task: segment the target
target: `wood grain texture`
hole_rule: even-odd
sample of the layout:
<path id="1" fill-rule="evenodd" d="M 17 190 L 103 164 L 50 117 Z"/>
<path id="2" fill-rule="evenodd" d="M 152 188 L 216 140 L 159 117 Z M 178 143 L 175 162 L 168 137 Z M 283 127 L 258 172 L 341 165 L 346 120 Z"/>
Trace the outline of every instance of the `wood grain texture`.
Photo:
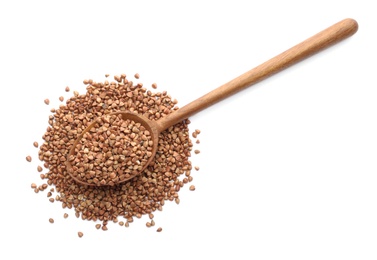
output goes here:
<path id="1" fill-rule="evenodd" d="M 358 29 L 358 24 L 354 19 L 348 18 L 333 25 L 309 38 L 287 50 L 245 73 L 201 97 L 163 118 L 157 121 L 157 127 L 160 132 L 177 123 L 228 97 L 263 80 L 264 79 L 317 53 L 353 35 Z"/>

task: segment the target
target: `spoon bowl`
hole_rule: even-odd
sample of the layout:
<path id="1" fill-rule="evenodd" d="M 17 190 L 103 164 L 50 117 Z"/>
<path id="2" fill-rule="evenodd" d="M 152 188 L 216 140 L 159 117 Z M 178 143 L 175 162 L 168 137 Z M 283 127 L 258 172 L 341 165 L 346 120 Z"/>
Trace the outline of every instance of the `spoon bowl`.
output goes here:
<path id="1" fill-rule="evenodd" d="M 153 141 L 152 149 L 152 153 L 151 155 L 141 169 L 137 170 L 136 174 L 123 175 L 118 177 L 116 182 L 111 182 L 104 185 L 113 185 L 121 183 L 127 181 L 132 178 L 144 171 L 154 158 L 157 151 L 158 141 L 158 137 L 160 132 L 155 121 L 150 120 L 142 115 L 137 114 L 133 112 L 127 111 L 120 111 L 118 112 L 110 113 L 110 115 L 121 115 L 122 121 L 131 120 L 138 123 L 142 126 L 147 130 L 148 130 L 151 136 L 151 140 Z M 98 182 L 97 184 L 91 181 L 84 180 L 74 173 L 74 169 L 70 159 L 76 155 L 76 148 L 78 144 L 85 134 L 89 132 L 99 123 L 95 120 L 90 124 L 85 129 L 77 138 L 71 148 L 68 155 L 66 164 L 68 172 L 75 181 L 79 183 L 84 185 L 97 186 L 104 186 Z"/>
<path id="2" fill-rule="evenodd" d="M 152 154 L 148 159 L 146 164 L 133 175 L 126 177 L 118 178 L 117 181 L 108 183 L 105 185 L 114 185 L 128 180 L 143 172 L 146 168 L 153 160 L 158 148 L 158 138 L 160 133 L 171 126 L 182 121 L 212 105 L 238 92 L 259 82 L 268 77 L 317 53 L 322 50 L 343 40 L 354 34 L 358 29 L 358 25 L 356 21 L 350 18 L 347 18 L 333 25 L 298 44 L 234 79 L 179 109 L 156 121 L 150 120 L 141 115 L 132 112 L 124 111 L 111 113 L 115 115 L 120 115 L 124 121 L 128 119 L 140 124 L 150 132 L 153 143 Z M 97 124 L 96 119 L 81 133 L 75 141 L 70 150 L 66 164 L 68 172 L 76 182 L 86 185 L 101 185 L 100 183 L 96 184 L 89 181 L 84 181 L 76 177 L 70 160 L 75 154 L 75 149 L 80 140 L 83 138 L 84 134 L 90 131 Z"/>

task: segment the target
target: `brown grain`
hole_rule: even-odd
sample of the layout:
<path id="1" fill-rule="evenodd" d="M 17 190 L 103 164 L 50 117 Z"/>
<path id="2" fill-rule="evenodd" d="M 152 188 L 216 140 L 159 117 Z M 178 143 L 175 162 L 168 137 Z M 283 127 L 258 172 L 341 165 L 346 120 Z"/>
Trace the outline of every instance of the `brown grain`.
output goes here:
<path id="1" fill-rule="evenodd" d="M 79 238 L 83 237 L 84 233 L 83 235 L 83 232 L 78 232 L 78 237 L 81 237 Z"/>
<path id="2" fill-rule="evenodd" d="M 66 85 L 65 91 L 68 92 L 70 91 L 70 88 L 67 86 Z"/>
<path id="3" fill-rule="evenodd" d="M 26 160 L 29 162 L 33 161 L 32 160 L 32 157 L 30 156 L 26 156 Z"/>
<path id="4" fill-rule="evenodd" d="M 45 99 L 44 102 L 46 105 L 49 105 L 50 102 L 49 99 Z"/>
<path id="5" fill-rule="evenodd" d="M 156 231 L 158 232 L 161 232 L 162 230 L 162 228 L 160 227 L 159 228 L 158 227 Z"/>
<path id="6" fill-rule="evenodd" d="M 101 187 L 80 185 L 73 180 L 68 173 L 65 164 L 67 160 L 73 160 L 75 167 L 75 172 L 83 178 L 94 180 L 93 176 L 97 177 L 98 181 L 109 181 L 120 177 L 122 173 L 116 169 L 129 169 L 128 166 L 139 166 L 145 158 L 139 152 L 145 147 L 145 155 L 150 156 L 148 150 L 153 144 L 145 131 L 138 126 L 128 128 L 129 133 L 122 134 L 121 128 L 126 129 L 123 121 L 116 118 L 107 118 L 88 134 L 81 139 L 74 158 L 67 158 L 70 147 L 87 125 L 97 118 L 106 118 L 109 113 L 120 111 L 129 111 L 143 115 L 151 120 L 158 120 L 177 110 L 177 100 L 173 99 L 166 91 L 153 93 L 145 88 L 140 82 L 136 85 L 127 79 L 125 74 L 114 77 L 114 81 L 95 82 L 91 80 L 85 80 L 87 93 L 80 94 L 76 91 L 58 109 L 52 110 L 47 129 L 42 137 L 44 141 L 39 148 L 38 157 L 44 164 L 49 171 L 40 177 L 48 183 L 40 186 L 35 185 L 35 192 L 43 191 L 49 186 L 53 186 L 58 194 L 53 201 L 61 203 L 63 208 L 73 209 L 77 217 L 84 220 L 99 221 L 103 224 L 95 224 L 97 229 L 107 230 L 108 221 L 123 223 L 125 227 L 144 215 L 148 215 L 151 220 L 148 225 L 155 226 L 153 211 L 161 211 L 166 201 L 180 202 L 179 195 L 181 188 L 189 182 L 190 173 L 192 169 L 190 158 L 193 145 L 189 137 L 188 119 L 171 127 L 160 134 L 157 152 L 150 165 L 139 175 L 126 182 L 118 185 Z M 121 141 L 130 135 L 126 145 Z M 127 157 L 133 158 L 123 165 Z M 183 175 L 189 176 L 181 181 Z M 132 147 L 131 151 L 126 147 Z M 163 229 L 159 228 L 158 233 Z M 140 76 L 135 74 L 135 78 Z"/>
<path id="7" fill-rule="evenodd" d="M 52 223 L 54 223 L 54 219 L 53 218 L 49 218 L 49 222 Z"/>
<path id="8" fill-rule="evenodd" d="M 190 191 L 195 191 L 195 189 L 196 189 L 194 185 L 191 185 L 189 188 Z"/>
<path id="9" fill-rule="evenodd" d="M 37 148 L 38 148 L 39 145 L 38 142 L 34 141 L 36 142 L 33 142 L 33 146 Z"/>
<path id="10" fill-rule="evenodd" d="M 121 76 L 117 75 L 115 75 L 114 78 L 114 80 L 118 81 L 116 82 L 121 82 L 122 80 Z"/>

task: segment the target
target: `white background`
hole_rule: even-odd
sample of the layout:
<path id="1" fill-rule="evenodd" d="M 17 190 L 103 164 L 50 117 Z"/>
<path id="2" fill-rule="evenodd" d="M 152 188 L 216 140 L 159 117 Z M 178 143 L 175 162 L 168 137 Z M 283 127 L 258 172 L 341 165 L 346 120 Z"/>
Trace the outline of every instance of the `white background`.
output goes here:
<path id="1" fill-rule="evenodd" d="M 264 1 L 0 1 L 1 144 L 0 235 L 0 259 L 206 259 L 377 259 L 377 90 L 375 69 L 377 20 L 373 0 Z M 200 144 L 195 146 L 201 153 L 190 158 L 194 165 L 200 166 L 200 170 L 193 173 L 196 191 L 190 192 L 187 185 L 180 193 L 181 204 L 167 203 L 162 212 L 155 213 L 156 227 L 148 229 L 144 226 L 148 218 L 138 219 L 127 229 L 111 223 L 107 232 L 95 230 L 94 223 L 77 219 L 71 211 L 63 210 L 60 203 L 51 204 L 44 193 L 36 195 L 30 187 L 31 182 L 41 183 L 36 168 L 38 164 L 37 150 L 32 143 L 41 139 L 46 128 L 50 108 L 59 106 L 58 96 L 71 96 L 63 91 L 66 86 L 84 93 L 83 79 L 105 80 L 104 75 L 125 73 L 130 76 L 138 72 L 145 87 L 157 82 L 159 91 L 167 90 L 177 100 L 180 107 L 346 17 L 357 19 L 360 31 L 347 40 L 191 117 L 190 130 L 201 129 Z M 24 157 L 29 154 L 34 157 L 33 163 L 27 163 Z M 43 103 L 45 97 L 52 101 L 49 107 Z M 84 231 L 84 238 L 78 238 L 77 231 Z M 160 226 L 164 229 L 160 234 L 154 230 Z M 70 213 L 69 219 L 63 219 L 64 212 Z M 54 224 L 49 223 L 50 216 L 56 220 Z"/>

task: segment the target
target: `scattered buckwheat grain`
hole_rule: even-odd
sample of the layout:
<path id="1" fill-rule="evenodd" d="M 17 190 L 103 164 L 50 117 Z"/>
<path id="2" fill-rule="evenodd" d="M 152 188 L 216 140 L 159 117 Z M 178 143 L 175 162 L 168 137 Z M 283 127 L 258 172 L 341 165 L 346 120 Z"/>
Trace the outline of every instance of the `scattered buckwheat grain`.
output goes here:
<path id="1" fill-rule="evenodd" d="M 126 228 L 131 223 L 147 214 L 151 220 L 148 225 L 155 226 L 153 211 L 161 211 L 166 201 L 174 201 L 179 204 L 179 190 L 193 178 L 190 174 L 193 167 L 190 158 L 193 145 L 190 139 L 188 126 L 191 122 L 187 119 L 160 133 L 156 155 L 142 173 L 125 182 L 111 186 L 115 180 L 132 176 L 143 166 L 151 155 L 150 151 L 153 143 L 149 132 L 135 122 L 128 122 L 110 114 L 119 111 L 128 111 L 142 115 L 151 120 L 156 121 L 168 115 L 178 109 L 177 100 L 173 99 L 166 91 L 156 92 L 147 89 L 140 83 L 134 85 L 132 81 L 127 79 L 125 74 L 121 74 L 112 81 L 96 82 L 90 79 L 82 81 L 86 86 L 86 93 L 80 95 L 77 91 L 56 109 L 51 109 L 47 128 L 42 137 L 44 142 L 39 146 L 38 157 L 44 164 L 48 172 L 40 175 L 44 183 L 39 186 L 35 184 L 30 185 L 36 193 L 46 190 L 48 186 L 54 187 L 57 194 L 53 201 L 61 203 L 63 209 L 73 209 L 76 217 L 86 220 L 103 223 L 94 225 L 98 229 L 107 230 L 108 221 L 123 223 Z M 73 166 L 74 173 L 83 180 L 92 181 L 96 183 L 104 181 L 110 186 L 90 186 L 77 183 L 67 172 L 67 159 Z M 81 135 L 88 125 L 98 119 L 97 126 L 87 133 L 82 135 L 72 158 L 67 158 L 70 149 L 77 138 Z M 31 156 L 26 156 L 27 161 L 31 162 Z M 139 74 L 135 73 L 135 78 L 139 78 Z M 163 228 L 158 228 L 156 232 L 160 232 Z"/>

